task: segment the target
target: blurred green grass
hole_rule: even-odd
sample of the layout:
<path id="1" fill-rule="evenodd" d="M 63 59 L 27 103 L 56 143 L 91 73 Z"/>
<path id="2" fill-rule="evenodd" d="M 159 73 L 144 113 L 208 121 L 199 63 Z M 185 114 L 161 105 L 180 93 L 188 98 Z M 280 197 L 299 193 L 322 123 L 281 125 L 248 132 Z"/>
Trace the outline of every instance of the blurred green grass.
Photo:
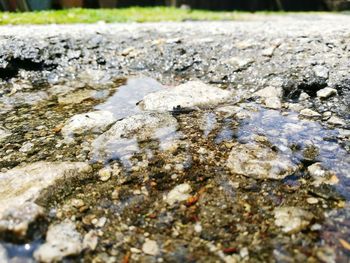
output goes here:
<path id="1" fill-rule="evenodd" d="M 107 23 L 120 22 L 149 22 L 172 21 L 199 20 L 233 20 L 238 18 L 238 12 L 217 12 L 197 10 L 187 10 L 163 7 L 129 7 L 131 8 L 109 9 L 72 9 L 48 11 L 27 12 L 19 13 L 0 12 L 0 24 L 4 25 L 9 24 L 17 25 L 20 24 L 63 24 L 86 23 L 95 23 L 99 21 L 103 21 Z"/>
<path id="2" fill-rule="evenodd" d="M 198 21 L 209 20 L 248 20 L 253 18 L 252 14 L 248 12 L 231 11 L 231 12 L 197 10 L 189 10 L 165 7 L 132 7 L 128 8 L 108 9 L 73 9 L 59 10 L 43 11 L 18 13 L 0 12 L 0 25 L 38 24 L 65 24 L 88 23 L 95 23 L 101 21 L 108 23 L 121 22 L 150 22 L 198 20 Z M 286 14 L 282 12 L 257 12 L 257 15 Z"/>
<path id="3" fill-rule="evenodd" d="M 221 12 L 198 10 L 187 10 L 175 8 L 163 7 L 129 7 L 131 8 L 108 9 L 69 9 L 63 10 L 43 11 L 18 13 L 0 12 L 0 24 L 4 25 L 13 24 L 11 25 L 26 24 L 63 24 L 86 23 L 95 23 L 99 21 L 103 21 L 107 23 L 120 22 L 149 22 L 172 21 L 201 20 L 232 20 L 243 19 L 245 15 L 248 15 L 249 13 L 233 11 L 231 12 Z M 265 14 L 270 12 L 262 12 Z"/>

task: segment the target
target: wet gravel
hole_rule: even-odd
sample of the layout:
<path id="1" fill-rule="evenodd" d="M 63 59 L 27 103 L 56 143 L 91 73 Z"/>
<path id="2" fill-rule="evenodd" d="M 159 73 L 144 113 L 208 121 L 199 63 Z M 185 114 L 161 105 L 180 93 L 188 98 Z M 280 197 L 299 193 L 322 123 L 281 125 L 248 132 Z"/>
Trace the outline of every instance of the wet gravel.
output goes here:
<path id="1" fill-rule="evenodd" d="M 289 15 L 285 16 L 253 16 L 249 21 L 122 24 L 23 26 L 0 27 L 0 177 L 17 167 L 40 161 L 51 162 L 85 162 L 91 165 L 91 176 L 77 185 L 39 196 L 35 202 L 45 208 L 45 228 L 34 227 L 40 222 L 32 222 L 33 233 L 26 240 L 20 239 L 11 231 L 0 233 L 0 260 L 12 262 L 54 262 L 55 258 L 42 252 L 53 243 L 47 229 L 68 229 L 67 243 L 75 249 L 62 248 L 56 256 L 69 262 L 341 262 L 350 260 L 350 188 L 350 76 L 349 72 L 350 50 L 350 17 L 343 15 Z M 207 98 L 198 103 L 203 95 L 194 93 L 183 99 L 174 87 L 192 80 L 230 92 L 231 98 L 213 103 Z M 142 113 L 143 97 L 163 89 L 184 104 L 161 113 Z M 94 125 L 85 114 L 98 110 L 109 110 L 116 119 Z M 159 125 L 158 115 L 171 123 L 170 128 Z M 109 158 L 92 158 L 96 151 Z M 73 133 L 67 125 L 75 117 Z M 0 189 L 0 196 L 6 196 L 6 189 Z M 165 90 L 174 88 L 175 94 Z"/>

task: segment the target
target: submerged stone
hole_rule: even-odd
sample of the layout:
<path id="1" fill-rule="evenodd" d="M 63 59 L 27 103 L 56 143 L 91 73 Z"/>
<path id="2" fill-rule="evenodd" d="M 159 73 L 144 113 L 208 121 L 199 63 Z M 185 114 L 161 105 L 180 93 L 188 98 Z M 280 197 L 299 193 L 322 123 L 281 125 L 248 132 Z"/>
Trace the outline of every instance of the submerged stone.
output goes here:
<path id="1" fill-rule="evenodd" d="M 72 180 L 84 179 L 89 175 L 91 168 L 87 163 L 79 162 L 64 162 L 60 163 L 38 162 L 28 165 L 14 168 L 6 172 L 0 174 L 0 213 L 1 231 L 11 231 L 20 236 L 24 236 L 30 223 L 42 214 L 42 209 L 33 203 L 43 195 L 54 193 L 55 187 L 60 188 L 68 183 Z M 50 187 L 51 190 L 48 194 L 43 191 Z"/>
<path id="2" fill-rule="evenodd" d="M 88 99 L 97 99 L 102 98 L 107 96 L 108 94 L 102 91 L 91 90 L 87 90 L 83 89 L 84 90 L 79 90 L 72 93 L 69 93 L 65 95 L 58 98 L 58 103 L 62 105 L 74 104 L 78 104 Z"/>
<path id="3" fill-rule="evenodd" d="M 278 207 L 280 208 L 275 208 L 274 212 L 275 222 L 276 225 L 282 228 L 282 231 L 290 234 L 299 232 L 300 231 L 304 229 L 308 226 L 309 226 L 310 222 L 313 218 L 313 214 L 309 212 L 299 208 L 295 207 Z"/>
<path id="4" fill-rule="evenodd" d="M 55 225 L 49 227 L 46 237 L 46 242 L 42 245 L 39 248 L 34 254 L 34 258 L 40 262 L 57 262 L 61 260 L 67 256 L 71 256 L 79 254 L 83 250 L 82 238 L 80 234 L 76 230 L 74 223 L 70 221 L 65 221 L 65 222 Z"/>
<path id="5" fill-rule="evenodd" d="M 92 151 L 91 156 L 93 160 L 102 162 L 114 159 L 120 159 L 125 165 L 129 165 L 129 158 L 135 153 L 139 151 L 138 141 L 158 140 L 160 148 L 166 150 L 171 148 L 176 145 L 177 134 L 176 133 L 178 127 L 177 120 L 168 113 L 145 113 L 132 116 L 116 122 L 110 129 L 95 139 L 92 145 Z"/>
<path id="6" fill-rule="evenodd" d="M 145 110 L 156 111 L 171 111 L 178 106 L 183 108 L 187 107 L 204 106 L 213 105 L 218 104 L 227 100 L 232 97 L 232 93 L 228 91 L 208 85 L 202 82 L 198 81 L 191 81 L 173 88 L 170 88 L 166 90 L 152 93 L 144 97 L 144 98 L 140 104 L 140 107 Z"/>
<path id="7" fill-rule="evenodd" d="M 314 181 L 311 183 L 316 186 L 320 186 L 322 184 L 326 184 L 333 185 L 338 183 L 340 181 L 339 180 L 336 175 L 333 171 L 330 171 L 324 168 L 321 163 L 317 162 L 319 163 L 315 163 L 307 167 L 307 170 L 309 174 L 313 179 Z"/>
<path id="8" fill-rule="evenodd" d="M 108 111 L 96 111 L 92 112 L 86 113 L 76 115 L 69 119 L 65 124 L 61 131 L 63 136 L 67 139 L 75 135 L 80 135 L 86 133 L 86 132 L 101 133 L 106 130 L 107 127 L 116 121 L 112 113 Z"/>
<path id="9" fill-rule="evenodd" d="M 232 149 L 227 161 L 227 165 L 231 172 L 235 174 L 239 174 L 256 179 L 274 179 L 279 180 L 293 174 L 297 169 L 297 165 L 292 162 L 287 156 L 281 153 L 277 152 L 273 150 L 269 147 L 261 144 L 249 143 L 247 144 L 236 144 Z"/>
<path id="10" fill-rule="evenodd" d="M 110 97 L 103 103 L 96 106 L 95 108 L 99 110 L 107 111 L 112 113 L 116 119 L 121 119 L 133 115 L 141 113 L 141 109 L 137 104 L 147 95 L 165 89 L 160 83 L 153 79 L 148 77 L 137 77 L 128 79 L 126 84 L 119 87 L 114 94 Z"/>

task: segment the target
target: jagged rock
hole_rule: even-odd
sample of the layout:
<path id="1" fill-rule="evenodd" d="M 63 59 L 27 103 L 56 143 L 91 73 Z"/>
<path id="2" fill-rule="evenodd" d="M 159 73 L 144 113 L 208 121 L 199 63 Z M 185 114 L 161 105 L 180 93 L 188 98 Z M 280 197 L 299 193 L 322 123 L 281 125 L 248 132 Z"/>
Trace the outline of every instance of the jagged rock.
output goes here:
<path id="1" fill-rule="evenodd" d="M 61 131 L 63 136 L 68 139 L 75 135 L 79 135 L 83 134 L 87 132 L 100 133 L 106 130 L 107 127 L 116 121 L 112 113 L 108 111 L 96 111 L 87 113 L 79 114 L 72 117 L 67 121 Z"/>
<path id="2" fill-rule="evenodd" d="M 128 117 L 122 120 L 118 121 L 107 131 L 94 140 L 92 144 L 92 151 L 91 156 L 93 160 L 102 161 L 113 159 L 119 159 L 126 164 L 128 163 L 128 159 L 135 153 L 139 151 L 138 140 L 143 141 L 151 139 L 156 139 L 160 141 L 160 148 L 166 150 L 176 146 L 176 140 L 177 136 L 176 132 L 178 125 L 176 119 L 167 113 L 143 113 Z"/>
<path id="3" fill-rule="evenodd" d="M 300 111 L 300 115 L 307 117 L 319 117 L 322 115 L 317 112 L 310 109 L 304 109 Z"/>
<path id="4" fill-rule="evenodd" d="M 299 232 L 300 231 L 306 228 L 310 223 L 310 222 L 313 218 L 313 214 L 309 212 L 299 208 L 295 207 L 278 207 L 280 208 L 275 208 L 274 212 L 275 222 L 276 225 L 282 228 L 282 231 L 290 234 Z"/>
<path id="5" fill-rule="evenodd" d="M 277 88 L 272 86 L 269 86 L 265 88 L 258 91 L 254 93 L 254 96 L 262 97 L 264 98 L 277 97 L 277 98 L 281 97 L 282 93 L 282 89 L 281 88 Z"/>
<path id="6" fill-rule="evenodd" d="M 64 162 L 60 163 L 40 162 L 35 163 L 20 167 L 16 167 L 4 173 L 0 173 L 0 231 L 12 231 L 20 237 L 24 236 L 30 223 L 42 214 L 42 209 L 33 203 L 43 195 L 51 194 L 55 191 L 55 187 L 60 188 L 65 186 L 73 180 L 88 178 L 91 168 L 87 163 L 77 162 Z M 44 190 L 49 188 L 52 189 L 46 194 Z"/>
<path id="7" fill-rule="evenodd" d="M 265 88 L 254 93 L 253 95 L 261 98 L 263 102 L 263 103 L 267 108 L 276 109 L 280 109 L 282 106 L 281 101 L 280 99 L 282 94 L 282 90 L 281 88 L 277 88 L 272 86 L 269 86 Z"/>
<path id="8" fill-rule="evenodd" d="M 56 225 L 50 226 L 46 235 L 46 242 L 37 249 L 34 254 L 34 258 L 40 262 L 50 263 L 51 262 L 57 262 L 68 256 L 78 255 L 83 249 L 82 238 L 80 234 L 76 230 L 74 223 L 70 221 L 65 221 Z"/>
<path id="9" fill-rule="evenodd" d="M 339 118 L 340 117 L 333 116 L 332 117 L 328 119 L 327 123 L 331 124 L 332 125 L 337 125 L 341 126 L 345 125 L 345 121 Z"/>
<path id="10" fill-rule="evenodd" d="M 277 97 L 269 97 L 271 98 L 267 98 L 264 100 L 264 104 L 267 108 L 274 109 L 281 109 L 282 105 L 280 99 Z"/>
<path id="11" fill-rule="evenodd" d="M 140 104 L 140 107 L 145 110 L 158 111 L 170 111 L 178 106 L 185 107 L 189 107 L 213 105 L 218 104 L 227 100 L 232 96 L 231 92 L 218 88 L 211 86 L 199 81 L 191 81 L 173 88 L 170 88 L 166 90 L 152 93 L 144 97 L 144 98 Z"/>
<path id="12" fill-rule="evenodd" d="M 247 144 L 236 144 L 232 149 L 227 161 L 227 165 L 231 172 L 235 174 L 239 174 L 257 179 L 282 179 L 292 174 L 297 170 L 297 166 L 286 156 L 273 150 L 268 146 L 252 143 Z"/>
<path id="13" fill-rule="evenodd" d="M 327 87 L 322 89 L 318 91 L 317 92 L 317 97 L 318 97 L 322 99 L 324 99 L 328 98 L 333 95 L 337 94 L 337 90 L 332 88 Z"/>

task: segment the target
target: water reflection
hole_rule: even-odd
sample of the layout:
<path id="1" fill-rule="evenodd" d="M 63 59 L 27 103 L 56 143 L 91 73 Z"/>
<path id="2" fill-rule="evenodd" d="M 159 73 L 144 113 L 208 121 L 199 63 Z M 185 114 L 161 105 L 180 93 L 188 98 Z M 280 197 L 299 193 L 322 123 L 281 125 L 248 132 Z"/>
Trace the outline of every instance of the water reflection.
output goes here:
<path id="1" fill-rule="evenodd" d="M 165 88 L 160 83 L 153 79 L 148 77 L 139 77 L 137 78 L 129 78 L 126 84 L 118 88 L 114 95 L 107 99 L 107 101 L 101 104 L 96 106 L 95 109 L 108 111 L 112 112 L 117 119 L 121 119 L 142 112 L 137 105 L 138 102 L 144 98 L 147 94 L 159 91 Z"/>
<path id="2" fill-rule="evenodd" d="M 1 243 L 0 244 L 2 246 L 5 248 L 8 260 L 9 263 L 13 262 L 20 263 L 35 263 L 34 259 L 32 259 L 34 251 L 42 244 L 42 240 L 36 240 L 32 242 L 24 244 Z"/>
<path id="3" fill-rule="evenodd" d="M 327 129 L 317 122 L 308 120 L 300 119 L 297 113 L 291 112 L 283 115 L 278 111 L 265 109 L 261 108 L 258 112 L 254 113 L 248 118 L 242 121 L 241 125 L 237 130 L 237 137 L 239 142 L 246 143 L 253 140 L 255 135 L 264 135 L 282 152 L 289 155 L 297 163 L 304 161 L 307 157 L 306 152 L 313 149 L 316 153 L 312 162 L 321 162 L 326 169 L 331 169 L 339 175 L 345 176 L 349 176 L 350 166 L 350 157 L 345 150 L 339 145 L 337 140 L 339 133 L 337 129 Z"/>

